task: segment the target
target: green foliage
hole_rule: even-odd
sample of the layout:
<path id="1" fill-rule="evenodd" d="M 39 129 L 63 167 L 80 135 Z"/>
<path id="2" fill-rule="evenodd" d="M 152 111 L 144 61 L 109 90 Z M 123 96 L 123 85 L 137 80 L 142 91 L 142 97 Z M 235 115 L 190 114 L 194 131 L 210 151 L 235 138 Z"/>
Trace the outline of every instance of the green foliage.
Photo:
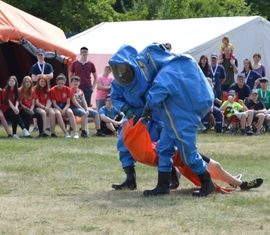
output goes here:
<path id="1" fill-rule="evenodd" d="M 246 0 L 246 3 L 250 6 L 251 12 L 251 13 L 255 15 L 259 15 L 264 17 L 268 20 L 270 20 L 270 4 L 269 0 Z"/>
<path id="2" fill-rule="evenodd" d="M 194 18 L 209 17 L 230 16 L 261 15 L 270 18 L 270 3 L 265 0 L 215 0 L 128 0 L 62 0 L 64 1 L 56 0 L 53 1 L 49 0 L 3 0 L 6 2 L 18 8 L 53 24 L 59 27 L 66 32 L 80 32 L 103 22 L 129 21 L 140 20 L 150 20 Z"/>
<path id="3" fill-rule="evenodd" d="M 210 17 L 227 16 L 231 16 L 248 15 L 250 11 L 249 6 L 242 0 L 178 0 L 160 0 L 156 1 L 152 0 L 148 0 L 146 1 L 142 0 L 133 1 L 133 8 L 129 11 L 133 14 L 128 13 L 138 20 L 145 20 L 168 19 L 178 19 L 189 18 Z"/>

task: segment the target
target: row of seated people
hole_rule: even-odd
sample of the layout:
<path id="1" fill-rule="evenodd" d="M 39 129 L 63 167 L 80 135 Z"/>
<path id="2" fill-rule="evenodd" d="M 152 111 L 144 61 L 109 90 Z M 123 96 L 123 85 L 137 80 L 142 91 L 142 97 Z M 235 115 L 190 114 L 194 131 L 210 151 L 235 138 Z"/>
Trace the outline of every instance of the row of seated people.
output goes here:
<path id="1" fill-rule="evenodd" d="M 100 118 L 98 112 L 88 107 L 84 97 L 84 93 L 78 88 L 80 84 L 80 78 L 76 76 L 71 77 L 72 88 L 65 86 L 66 78 L 64 74 L 59 74 L 56 79 L 56 85 L 50 89 L 47 77 L 44 74 L 39 76 L 35 87 L 33 87 L 33 80 L 28 76 L 24 77 L 20 88 L 18 86 L 18 82 L 15 76 L 12 76 L 8 79 L 6 87 L 1 91 L 0 106 L 0 120 L 7 133 L 9 138 L 20 138 L 17 132 L 17 126 L 19 125 L 22 130 L 23 136 L 27 138 L 32 138 L 29 132 L 30 125 L 33 118 L 37 119 L 39 133 L 39 137 L 50 137 L 45 133 L 46 127 L 50 126 L 51 137 L 58 137 L 55 133 L 55 126 L 57 121 L 66 138 L 71 138 L 69 133 L 65 124 L 65 120 L 68 120 L 73 130 L 75 139 L 79 138 L 75 116 L 80 117 L 81 131 L 81 137 L 87 138 L 89 134 L 87 130 L 88 121 L 88 117 L 93 118 L 97 132 L 96 131 L 96 136 L 103 137 L 107 136 L 102 132 Z M 6 120 L 10 121 L 12 125 L 12 134 L 10 131 Z"/>
<path id="2" fill-rule="evenodd" d="M 221 100 L 217 98 L 215 100 L 215 106 L 210 111 L 202 120 L 201 131 L 206 132 L 209 127 L 211 123 L 215 128 L 217 132 L 223 132 L 225 127 L 228 122 L 232 124 L 232 133 L 235 134 L 237 130 L 237 123 L 239 124 L 241 132 L 242 135 L 246 134 L 251 135 L 255 130 L 255 134 L 259 135 L 262 131 L 263 126 L 264 130 L 269 132 L 268 124 L 267 124 L 270 120 L 269 110 L 270 102 L 270 91 L 268 87 L 269 82 L 267 78 L 261 78 L 256 81 L 255 85 L 256 87 L 259 83 L 262 88 L 250 90 L 244 95 L 236 89 L 235 91 L 232 84 L 230 92 L 224 92 Z M 237 80 L 242 86 L 245 86 L 245 77 L 239 73 Z M 208 79 L 209 82 L 211 86 L 211 79 Z"/>

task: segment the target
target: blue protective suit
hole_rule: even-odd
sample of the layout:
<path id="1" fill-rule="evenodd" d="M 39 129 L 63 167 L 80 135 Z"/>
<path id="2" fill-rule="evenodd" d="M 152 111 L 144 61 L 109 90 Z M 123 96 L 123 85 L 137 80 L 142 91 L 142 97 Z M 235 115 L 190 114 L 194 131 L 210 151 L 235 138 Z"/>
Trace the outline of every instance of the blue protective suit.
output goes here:
<path id="1" fill-rule="evenodd" d="M 164 125 L 157 147 L 157 152 L 159 159 L 158 172 L 171 172 L 173 162 L 172 159 L 176 146 L 180 152 L 183 162 L 193 170 L 195 174 L 199 175 L 206 171 L 206 167 L 205 163 L 200 156 L 197 150 L 196 143 L 196 137 L 201 118 L 205 116 L 213 103 L 214 99 L 213 91 L 195 60 L 190 55 L 179 55 L 172 57 L 157 44 L 153 43 L 142 51 L 137 58 L 139 64 L 145 73 L 156 77 L 148 77 L 154 81 L 147 95 L 146 109 L 150 109 L 157 108 Z"/>
<path id="2" fill-rule="evenodd" d="M 125 64 L 129 66 L 133 69 L 134 73 L 134 78 L 126 81 L 124 85 L 116 78 L 114 80 L 111 85 L 111 98 L 113 106 L 122 111 L 126 106 L 130 106 L 135 112 L 137 117 L 136 120 L 140 118 L 144 108 L 146 101 L 146 96 L 148 91 L 150 87 L 150 82 L 146 80 L 146 79 L 142 71 L 138 65 L 136 59 L 138 52 L 132 47 L 128 45 L 123 45 L 109 61 L 109 65 L 113 68 L 117 65 Z M 120 160 L 123 168 L 130 166 L 135 166 L 135 161 L 125 146 L 123 140 L 122 129 L 122 125 L 128 120 L 125 116 L 123 123 L 118 130 L 119 136 L 117 146 L 119 153 Z M 156 110 L 153 115 L 153 120 L 150 121 L 148 125 L 148 130 L 150 134 L 152 141 L 158 141 L 160 133 L 157 131 L 162 128 L 163 124 L 158 117 Z M 117 71 L 115 71 L 113 76 L 117 78 Z"/>

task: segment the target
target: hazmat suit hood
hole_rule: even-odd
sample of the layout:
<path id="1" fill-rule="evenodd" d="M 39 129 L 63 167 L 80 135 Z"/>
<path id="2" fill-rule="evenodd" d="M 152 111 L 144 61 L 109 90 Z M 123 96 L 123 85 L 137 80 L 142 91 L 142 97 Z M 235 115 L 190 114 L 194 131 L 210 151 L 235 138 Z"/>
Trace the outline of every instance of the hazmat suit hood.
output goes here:
<path id="1" fill-rule="evenodd" d="M 164 44 L 162 44 L 154 42 L 141 51 L 137 57 L 137 62 L 140 67 L 144 73 L 145 76 L 148 82 L 152 83 L 154 79 L 158 73 L 160 69 L 174 57 L 166 47 Z"/>
<path id="2" fill-rule="evenodd" d="M 128 45 L 123 45 L 114 55 L 109 61 L 109 64 L 112 69 L 112 72 L 114 76 L 115 80 L 119 85 L 123 86 L 127 85 L 131 85 L 135 79 L 136 75 L 141 73 L 140 69 L 137 64 L 136 59 L 138 53 L 136 49 Z"/>

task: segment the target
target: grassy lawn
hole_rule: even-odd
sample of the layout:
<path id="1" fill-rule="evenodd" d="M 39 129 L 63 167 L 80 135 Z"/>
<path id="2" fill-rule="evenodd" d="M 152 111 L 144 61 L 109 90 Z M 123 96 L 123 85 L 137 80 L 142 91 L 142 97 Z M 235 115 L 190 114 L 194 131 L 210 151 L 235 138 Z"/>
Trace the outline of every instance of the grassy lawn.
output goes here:
<path id="1" fill-rule="evenodd" d="M 265 181 L 260 188 L 244 192 L 237 189 L 233 194 L 214 194 L 206 198 L 194 198 L 190 196 L 194 185 L 182 176 L 180 186 L 177 190 L 173 190 L 169 196 L 144 198 L 142 194 L 143 190 L 155 187 L 157 180 L 157 172 L 155 168 L 138 163 L 136 168 L 138 189 L 134 191 L 114 191 L 111 187 L 111 183 L 120 182 L 124 179 L 124 174 L 119 163 L 115 137 L 98 138 L 94 136 L 95 132 L 91 124 L 91 137 L 87 139 L 64 139 L 58 129 L 59 139 L 7 139 L 2 126 L 0 130 L 0 234 L 35 234 L 39 235 L 46 234 L 109 234 L 122 235 L 132 234 L 136 235 L 169 234 L 269 234 L 270 228 L 270 195 L 269 191 L 270 165 L 270 134 L 265 134 L 261 136 L 247 137 L 226 135 L 218 135 L 211 133 L 198 135 L 198 150 L 220 162 L 225 169 L 233 174 L 242 173 L 244 179 L 250 180 L 256 177 L 263 177 Z M 223 187 L 228 185 L 219 182 Z"/>

